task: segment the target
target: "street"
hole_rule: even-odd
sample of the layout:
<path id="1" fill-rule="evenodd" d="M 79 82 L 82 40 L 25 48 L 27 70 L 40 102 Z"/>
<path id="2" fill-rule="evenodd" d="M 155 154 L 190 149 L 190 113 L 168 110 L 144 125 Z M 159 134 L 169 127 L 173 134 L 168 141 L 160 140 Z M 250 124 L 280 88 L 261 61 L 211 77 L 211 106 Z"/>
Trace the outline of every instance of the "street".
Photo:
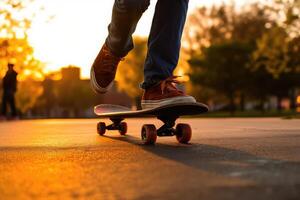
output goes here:
<path id="1" fill-rule="evenodd" d="M 97 119 L 75 119 L 29 120 L 0 123 L 0 199 L 151 199 L 287 199 L 300 199 L 300 120 L 287 120 L 276 118 L 256 118 L 242 119 L 238 118 L 218 119 L 209 119 L 185 118 L 178 121 L 191 124 L 193 131 L 193 136 L 190 145 L 178 144 L 175 137 L 158 138 L 156 146 L 146 146 L 142 144 L 140 137 L 140 129 L 143 124 L 155 123 L 157 129 L 161 123 L 155 119 L 126 119 L 129 128 L 127 136 L 121 136 L 115 131 L 109 132 L 103 137 L 97 135 L 96 130 Z"/>

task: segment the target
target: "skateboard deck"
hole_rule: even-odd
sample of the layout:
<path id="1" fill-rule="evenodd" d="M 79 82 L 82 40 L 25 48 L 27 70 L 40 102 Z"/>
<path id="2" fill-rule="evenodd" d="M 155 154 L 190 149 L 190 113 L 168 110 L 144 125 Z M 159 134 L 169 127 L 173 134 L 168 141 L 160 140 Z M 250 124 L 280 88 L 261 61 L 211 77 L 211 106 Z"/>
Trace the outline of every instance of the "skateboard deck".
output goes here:
<path id="1" fill-rule="evenodd" d="M 105 122 L 99 122 L 97 126 L 97 130 L 99 135 L 104 135 L 107 130 L 119 130 L 121 135 L 125 135 L 127 131 L 127 123 L 122 121 L 127 118 L 144 117 L 155 117 L 162 121 L 164 125 L 158 129 L 152 124 L 143 125 L 141 133 L 142 139 L 145 144 L 155 144 L 157 136 L 172 136 L 176 135 L 177 139 L 180 143 L 188 143 L 191 138 L 192 133 L 191 128 L 188 124 L 177 124 L 176 128 L 173 128 L 177 119 L 182 116 L 191 115 L 196 115 L 208 112 L 208 107 L 204 104 L 196 102 L 198 103 L 179 103 L 170 105 L 166 105 L 158 107 L 147 109 L 133 111 L 129 108 L 123 106 L 107 104 L 101 104 L 94 107 L 94 111 L 96 115 L 100 118 L 107 118 L 111 120 L 113 124 L 106 126 Z"/>
<path id="2" fill-rule="evenodd" d="M 195 115 L 204 113 L 208 111 L 208 107 L 205 105 L 201 103 L 176 103 L 178 104 L 168 105 L 162 106 L 149 109 L 148 109 L 133 111 L 130 108 L 122 106 L 107 104 L 103 104 L 96 106 L 95 106 L 94 110 L 95 114 L 102 118 L 126 118 L 141 117 L 162 116 L 176 116 Z"/>

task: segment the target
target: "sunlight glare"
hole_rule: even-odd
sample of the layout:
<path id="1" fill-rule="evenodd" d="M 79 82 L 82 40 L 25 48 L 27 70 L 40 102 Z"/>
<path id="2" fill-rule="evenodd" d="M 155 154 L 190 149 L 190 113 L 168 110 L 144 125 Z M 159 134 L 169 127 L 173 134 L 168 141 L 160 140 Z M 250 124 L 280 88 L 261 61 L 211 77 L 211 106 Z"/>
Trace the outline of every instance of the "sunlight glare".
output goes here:
<path id="1" fill-rule="evenodd" d="M 70 65 L 81 67 L 82 71 L 82 77 L 87 78 L 89 74 L 90 67 L 94 59 L 101 47 L 107 35 L 107 27 L 110 21 L 113 1 L 87 0 L 79 0 L 75 1 L 69 0 L 39 0 L 39 3 L 45 7 L 45 11 L 51 15 L 53 14 L 54 18 L 48 22 L 41 20 L 37 20 L 32 24 L 32 28 L 29 32 L 29 40 L 35 50 L 35 57 L 46 64 L 45 72 L 57 71 L 62 67 Z M 137 27 L 136 35 L 147 36 L 149 32 L 156 1 L 157 0 L 153 0 L 148 10 L 146 11 Z M 199 5 L 224 2 L 220 0 L 201 0 L 190 0 L 190 11 Z"/>

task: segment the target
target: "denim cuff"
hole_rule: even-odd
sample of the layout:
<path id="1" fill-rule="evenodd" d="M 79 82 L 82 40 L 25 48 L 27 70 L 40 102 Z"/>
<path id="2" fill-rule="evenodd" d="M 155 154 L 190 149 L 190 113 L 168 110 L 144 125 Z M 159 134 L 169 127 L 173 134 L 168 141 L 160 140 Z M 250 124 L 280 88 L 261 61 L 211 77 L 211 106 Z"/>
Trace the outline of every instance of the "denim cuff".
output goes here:
<path id="1" fill-rule="evenodd" d="M 140 88 L 144 89 L 145 90 L 154 86 L 160 83 L 163 79 L 154 78 L 152 79 L 146 80 L 142 83 L 140 84 Z"/>
<path id="2" fill-rule="evenodd" d="M 128 47 L 129 48 L 122 51 L 115 51 L 115 49 L 113 49 L 110 43 L 108 37 L 105 42 L 106 45 L 112 53 L 113 55 L 118 57 L 122 58 L 126 57 L 130 50 L 133 49 L 133 45 L 131 45 Z"/>

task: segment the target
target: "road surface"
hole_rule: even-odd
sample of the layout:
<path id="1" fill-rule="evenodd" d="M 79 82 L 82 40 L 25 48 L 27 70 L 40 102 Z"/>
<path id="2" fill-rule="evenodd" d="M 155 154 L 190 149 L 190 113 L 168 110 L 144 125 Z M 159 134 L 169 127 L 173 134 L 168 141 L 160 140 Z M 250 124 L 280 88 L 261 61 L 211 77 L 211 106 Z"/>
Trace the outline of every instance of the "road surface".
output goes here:
<path id="1" fill-rule="evenodd" d="M 128 119 L 129 131 L 127 137 L 121 136 L 116 132 L 110 132 L 104 137 L 97 136 L 95 128 L 98 120 L 42 120 L 7 122 L 0 123 L 0 199 L 181 199 L 294 199 L 300 199 L 300 120 L 264 119 L 255 118 L 251 119 L 182 119 L 181 122 L 191 123 L 193 130 L 192 144 L 187 145 L 178 144 L 175 138 L 158 138 L 156 146 L 144 146 L 140 140 L 140 129 L 143 123 L 155 123 L 158 127 L 160 123 L 153 119 Z"/>

